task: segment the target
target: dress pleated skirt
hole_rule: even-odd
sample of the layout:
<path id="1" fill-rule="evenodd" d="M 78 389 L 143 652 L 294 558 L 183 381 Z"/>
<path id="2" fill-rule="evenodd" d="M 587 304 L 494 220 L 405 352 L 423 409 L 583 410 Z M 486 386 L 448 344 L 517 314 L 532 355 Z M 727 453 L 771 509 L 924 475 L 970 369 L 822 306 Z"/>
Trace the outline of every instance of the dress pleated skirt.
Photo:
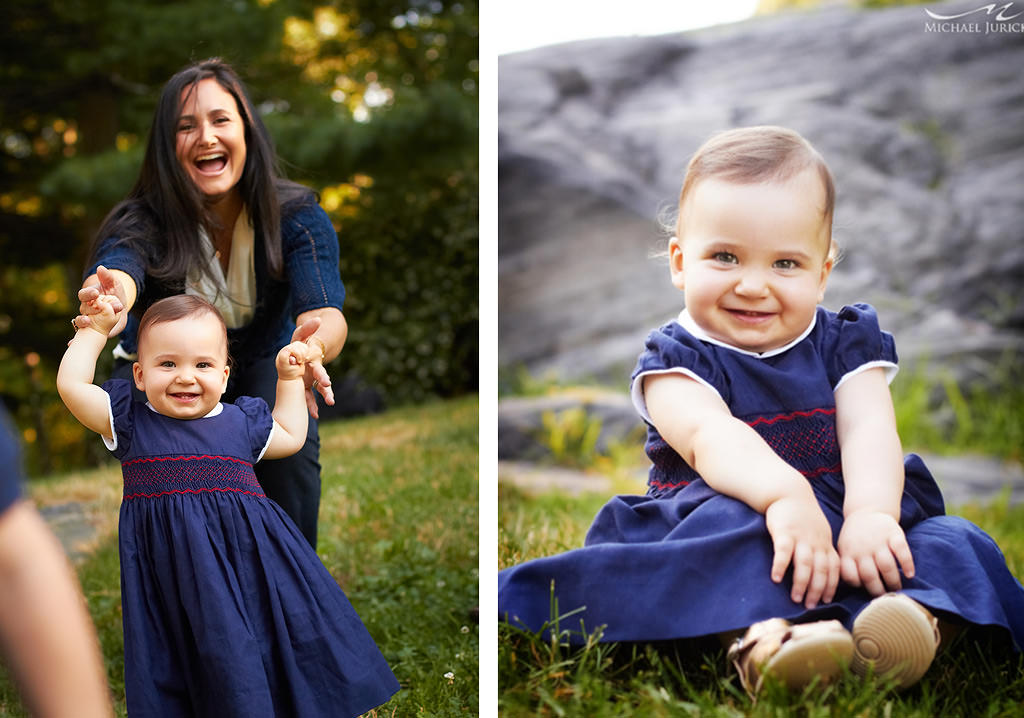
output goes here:
<path id="1" fill-rule="evenodd" d="M 790 599 L 791 571 L 779 585 L 769 579 L 773 549 L 763 516 L 738 500 L 719 494 L 699 479 L 669 497 L 619 496 L 608 501 L 594 520 L 583 547 L 559 555 L 532 560 L 498 572 L 500 618 L 533 631 L 550 630 L 557 615 L 569 616 L 558 624 L 575 641 L 601 627 L 603 641 L 656 641 L 689 638 L 743 629 L 760 620 L 779 616 L 797 622 L 836 617 L 848 626 L 872 597 L 864 590 L 841 584 L 833 602 L 809 611 Z M 1018 650 L 1024 647 L 1024 588 L 1010 572 L 999 548 L 981 529 L 964 519 L 945 515 L 940 490 L 919 458 L 909 455 L 906 462 L 906 482 L 900 517 L 915 563 L 915 578 L 903 580 L 903 592 L 948 620 L 1006 628 Z M 826 474 L 810 481 L 836 539 L 842 524 L 843 485 L 839 476 Z"/>
<path id="2" fill-rule="evenodd" d="M 342 590 L 286 514 L 270 499 L 238 492 L 209 490 L 124 499 L 120 519 L 120 546 L 125 644 L 125 683 L 130 716 L 207 716 L 218 718 L 265 716 L 356 716 L 386 702 L 399 688 L 396 678 Z"/>

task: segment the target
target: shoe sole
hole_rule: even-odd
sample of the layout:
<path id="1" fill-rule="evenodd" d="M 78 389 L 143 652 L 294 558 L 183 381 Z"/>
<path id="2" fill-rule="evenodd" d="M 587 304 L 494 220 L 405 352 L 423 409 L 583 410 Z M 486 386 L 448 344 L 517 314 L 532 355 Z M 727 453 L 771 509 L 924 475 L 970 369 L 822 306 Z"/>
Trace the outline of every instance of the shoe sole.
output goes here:
<path id="1" fill-rule="evenodd" d="M 904 688 L 917 682 L 929 668 L 934 658 L 938 643 L 937 622 L 917 603 L 902 594 L 895 594 L 880 597 L 872 601 L 856 618 L 852 630 L 854 649 L 851 670 L 858 675 L 864 676 L 872 667 L 875 674 L 896 681 L 896 688 Z"/>
<path id="2" fill-rule="evenodd" d="M 800 690 L 816 678 L 822 683 L 826 683 L 837 678 L 850 663 L 854 652 L 853 640 L 848 632 L 830 632 L 819 635 L 808 635 L 784 643 L 778 651 L 762 668 L 762 673 L 771 676 L 793 690 Z"/>

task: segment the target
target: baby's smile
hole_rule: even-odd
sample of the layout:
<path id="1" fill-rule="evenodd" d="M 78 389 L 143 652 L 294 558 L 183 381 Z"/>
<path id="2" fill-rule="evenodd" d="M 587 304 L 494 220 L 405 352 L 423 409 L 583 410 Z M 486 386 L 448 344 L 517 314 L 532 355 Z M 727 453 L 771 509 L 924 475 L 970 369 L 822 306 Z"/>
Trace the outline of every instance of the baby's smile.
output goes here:
<path id="1" fill-rule="evenodd" d="M 736 316 L 752 318 L 763 318 L 773 316 L 774 312 L 759 311 L 736 309 L 726 309 L 726 311 Z"/>

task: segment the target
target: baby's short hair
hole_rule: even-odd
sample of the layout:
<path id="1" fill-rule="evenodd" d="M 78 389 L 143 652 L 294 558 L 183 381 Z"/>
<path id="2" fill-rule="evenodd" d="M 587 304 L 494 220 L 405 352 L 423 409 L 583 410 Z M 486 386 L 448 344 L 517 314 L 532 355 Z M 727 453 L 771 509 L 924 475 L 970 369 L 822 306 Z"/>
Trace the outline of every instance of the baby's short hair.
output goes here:
<path id="1" fill-rule="evenodd" d="M 724 131 L 714 135 L 699 147 L 689 162 L 679 198 L 679 214 L 676 230 L 680 232 L 684 203 L 700 181 L 712 178 L 739 184 L 753 184 L 767 182 L 784 182 L 808 168 L 816 169 L 821 180 L 825 198 L 822 216 L 830 235 L 835 199 L 835 187 L 831 172 L 822 157 L 808 141 L 795 131 L 780 126 L 751 126 Z"/>
<path id="2" fill-rule="evenodd" d="M 153 325 L 206 314 L 210 314 L 216 317 L 224 331 L 225 345 L 227 350 L 227 333 L 226 324 L 220 311 L 212 304 L 205 299 L 194 295 L 180 294 L 164 298 L 155 302 L 146 309 L 140 321 L 137 333 L 137 343 L 141 347 L 143 336 Z"/>

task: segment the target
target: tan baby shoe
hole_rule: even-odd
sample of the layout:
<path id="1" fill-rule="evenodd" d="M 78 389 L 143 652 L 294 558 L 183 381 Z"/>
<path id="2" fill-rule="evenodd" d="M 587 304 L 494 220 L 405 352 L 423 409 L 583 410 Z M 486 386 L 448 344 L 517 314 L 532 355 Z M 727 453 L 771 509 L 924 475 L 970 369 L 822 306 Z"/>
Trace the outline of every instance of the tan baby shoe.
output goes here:
<path id="1" fill-rule="evenodd" d="M 728 658 L 737 671 L 744 688 L 752 698 L 760 691 L 765 676 L 769 674 L 793 690 L 800 690 L 817 677 L 823 684 L 836 678 L 850 661 L 853 654 L 853 641 L 850 634 L 839 621 L 833 620 L 794 625 L 781 618 L 773 618 L 752 625 L 743 637 L 737 639 L 728 650 Z"/>
<path id="2" fill-rule="evenodd" d="M 872 600 L 855 619 L 852 629 L 854 652 L 851 668 L 857 675 L 865 675 L 871 667 L 875 674 L 895 680 L 898 689 L 910 687 L 921 678 L 931 665 L 940 641 L 940 634 L 936 618 L 924 607 L 904 594 L 889 593 Z"/>

